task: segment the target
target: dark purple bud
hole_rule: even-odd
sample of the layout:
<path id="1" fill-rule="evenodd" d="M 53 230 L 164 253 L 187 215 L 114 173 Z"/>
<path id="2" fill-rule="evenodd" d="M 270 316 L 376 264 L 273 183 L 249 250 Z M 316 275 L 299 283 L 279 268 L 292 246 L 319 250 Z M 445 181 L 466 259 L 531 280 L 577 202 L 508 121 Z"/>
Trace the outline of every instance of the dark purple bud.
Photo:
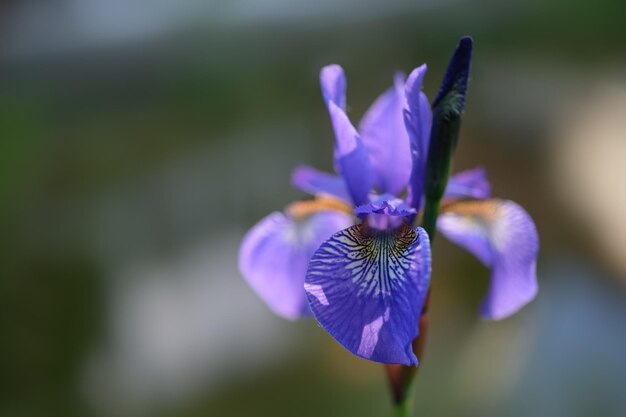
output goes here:
<path id="1" fill-rule="evenodd" d="M 461 39 L 452 57 L 438 94 L 433 103 L 433 119 L 426 167 L 425 188 L 425 196 L 426 200 L 423 224 L 431 239 L 434 237 L 436 221 L 439 210 L 439 204 L 446 188 L 451 171 L 452 159 L 456 145 L 465 102 L 473 45 L 473 39 L 468 36 Z"/>

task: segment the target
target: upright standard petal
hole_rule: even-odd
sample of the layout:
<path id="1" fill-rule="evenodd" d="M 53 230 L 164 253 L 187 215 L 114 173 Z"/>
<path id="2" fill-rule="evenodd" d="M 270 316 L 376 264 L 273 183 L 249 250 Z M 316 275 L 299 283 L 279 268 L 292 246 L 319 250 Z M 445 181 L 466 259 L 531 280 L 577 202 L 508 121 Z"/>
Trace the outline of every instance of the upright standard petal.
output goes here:
<path id="1" fill-rule="evenodd" d="M 469 170 L 463 171 L 454 175 L 449 179 L 443 198 L 446 199 L 472 198 L 477 199 L 485 199 L 491 197 L 491 185 L 487 178 L 485 169 L 481 167 L 479 167 Z"/>
<path id="2" fill-rule="evenodd" d="M 303 286 L 309 260 L 317 248 L 334 233 L 349 226 L 352 222 L 351 217 L 345 213 L 329 211 L 323 211 L 311 215 L 301 220 L 297 220 L 291 216 L 278 212 L 274 212 L 257 223 L 245 236 L 239 251 L 239 269 L 248 283 L 274 313 L 284 318 L 291 320 L 310 314 Z"/>
<path id="3" fill-rule="evenodd" d="M 347 85 L 345 75 L 342 67 L 336 64 L 332 64 L 322 68 L 320 72 L 320 82 L 322 93 L 325 103 L 331 101 L 341 108 L 345 110 L 346 106 L 346 87 Z"/>
<path id="4" fill-rule="evenodd" d="M 539 243 L 536 227 L 527 212 L 514 202 L 506 200 L 484 200 L 480 201 L 461 201 L 445 206 L 437 224 L 438 230 L 451 240 L 472 253 L 487 266 L 491 268 L 491 278 L 488 293 L 482 304 L 481 313 L 487 319 L 498 320 L 513 314 L 534 298 L 537 292 L 536 265 Z"/>
<path id="5" fill-rule="evenodd" d="M 403 111 L 405 107 L 404 84 L 404 78 L 403 74 L 396 74 L 394 81 L 394 85 L 377 99 L 367 111 L 360 123 L 359 130 L 364 145 L 368 152 L 375 178 L 374 184 L 380 192 L 398 195 L 407 185 L 411 171 L 412 163 L 410 150 L 409 139 L 404 122 Z"/>
<path id="6" fill-rule="evenodd" d="M 351 202 L 351 199 L 344 180 L 341 176 L 329 174 L 308 166 L 298 166 L 293 172 L 291 179 L 293 185 L 297 188 L 303 191 L 314 195 L 325 194 L 333 196 L 347 202 Z"/>
<path id="7" fill-rule="evenodd" d="M 422 91 L 423 80 L 427 70 L 425 63 L 411 72 L 406 82 L 405 91 L 407 107 L 404 112 L 404 119 L 405 127 L 410 139 L 410 148 L 412 164 L 412 168 L 409 181 L 409 192 L 408 196 L 409 204 L 417 210 L 420 209 L 422 196 L 424 187 L 424 179 L 429 140 L 432 122 L 432 116 L 431 109 L 426 96 Z"/>
<path id="8" fill-rule="evenodd" d="M 426 296 L 430 278 L 431 266 L 430 246 L 427 234 L 420 228 L 414 230 L 405 224 L 396 230 L 375 230 L 361 224 L 343 230 L 335 234 L 316 251 L 310 262 L 305 281 L 305 288 L 313 314 L 323 328 L 344 347 L 357 356 L 377 362 L 392 364 L 417 365 L 418 361 L 412 349 L 412 343 L 418 334 L 418 321 Z"/>
<path id="9" fill-rule="evenodd" d="M 367 150 L 364 146 L 358 133 L 343 110 L 331 101 L 327 104 L 336 139 L 335 148 L 335 158 L 354 204 L 359 205 L 367 202 L 367 196 L 372 187 L 373 181 L 373 175 Z"/>

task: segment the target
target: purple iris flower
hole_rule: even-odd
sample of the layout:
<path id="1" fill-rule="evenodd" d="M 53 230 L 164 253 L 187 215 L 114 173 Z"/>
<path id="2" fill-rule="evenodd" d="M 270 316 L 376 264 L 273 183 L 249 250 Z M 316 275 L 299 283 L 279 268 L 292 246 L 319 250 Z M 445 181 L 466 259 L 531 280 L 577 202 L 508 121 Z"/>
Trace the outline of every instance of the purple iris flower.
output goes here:
<path id="1" fill-rule="evenodd" d="M 323 328 L 351 353 L 367 359 L 388 364 L 418 365 L 411 343 L 418 335 L 418 322 L 427 295 L 431 269 L 430 239 L 424 229 L 411 226 L 423 207 L 424 175 L 432 121 L 431 107 L 421 87 L 427 66 L 416 67 L 408 77 L 396 75 L 392 86 L 375 101 L 355 129 L 346 112 L 346 81 L 343 69 L 337 65 L 328 65 L 320 73 L 322 93 L 335 134 L 334 165 L 337 175 L 322 172 L 307 166 L 297 167 L 291 178 L 294 186 L 315 196 L 313 200 L 294 203 L 283 212 L 272 213 L 252 228 L 244 238 L 239 255 L 240 270 L 250 285 L 276 314 L 291 320 L 312 314 Z M 491 188 L 482 167 L 451 176 L 445 192 L 437 229 L 452 241 L 471 252 L 491 270 L 490 288 L 480 310 L 486 319 L 499 319 L 509 316 L 533 299 L 537 291 L 535 267 L 538 248 L 538 236 L 530 216 L 518 205 L 510 201 L 490 198 Z"/>

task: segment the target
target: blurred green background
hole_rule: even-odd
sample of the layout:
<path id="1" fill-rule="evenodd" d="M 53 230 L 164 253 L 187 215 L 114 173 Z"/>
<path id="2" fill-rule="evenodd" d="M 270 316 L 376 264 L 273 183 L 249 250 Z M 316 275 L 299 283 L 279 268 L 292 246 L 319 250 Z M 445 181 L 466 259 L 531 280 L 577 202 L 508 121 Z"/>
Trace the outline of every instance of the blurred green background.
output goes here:
<path id="1" fill-rule="evenodd" d="M 18 0 L 0 2 L 0 325 L 0 416 L 387 416 L 389 396 L 382 367 L 349 355 L 311 321 L 292 323 L 276 318 L 248 288 L 237 271 L 237 250 L 243 233 L 264 215 L 304 196 L 289 186 L 290 170 L 302 162 L 330 170 L 333 138 L 317 82 L 319 68 L 337 62 L 347 70 L 350 117 L 356 122 L 376 96 L 389 86 L 396 69 L 407 72 L 426 61 L 429 66 L 425 90 L 432 99 L 458 37 L 470 33 L 476 42 L 473 76 L 454 170 L 486 166 L 496 195 L 520 202 L 536 220 L 542 242 L 538 267 L 540 291 L 536 300 L 512 318 L 497 323 L 481 322 L 476 311 L 487 285 L 488 271 L 467 253 L 439 238 L 435 246 L 430 340 L 415 388 L 416 416 L 626 416 L 626 136 L 626 4 L 622 1 L 474 1 L 238 0 L 226 1 L 124 0 Z"/>

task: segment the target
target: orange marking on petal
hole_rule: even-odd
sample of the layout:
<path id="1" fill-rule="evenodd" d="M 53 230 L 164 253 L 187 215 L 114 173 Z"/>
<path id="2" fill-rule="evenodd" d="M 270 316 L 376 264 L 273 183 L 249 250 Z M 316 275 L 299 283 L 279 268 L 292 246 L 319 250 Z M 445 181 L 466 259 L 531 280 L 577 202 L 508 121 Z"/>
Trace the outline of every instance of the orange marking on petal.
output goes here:
<path id="1" fill-rule="evenodd" d="M 458 200 L 450 202 L 444 202 L 441 207 L 441 213 L 454 213 L 469 216 L 474 216 L 482 218 L 488 221 L 492 221 L 497 218 L 500 207 L 500 201 L 496 199 L 490 199 L 486 200 Z"/>
<path id="2" fill-rule="evenodd" d="M 288 206 L 286 210 L 289 215 L 298 220 L 306 217 L 312 214 L 322 211 L 338 211 L 350 214 L 353 212 L 352 207 L 348 204 L 339 199 L 323 195 L 312 200 L 295 202 Z"/>

